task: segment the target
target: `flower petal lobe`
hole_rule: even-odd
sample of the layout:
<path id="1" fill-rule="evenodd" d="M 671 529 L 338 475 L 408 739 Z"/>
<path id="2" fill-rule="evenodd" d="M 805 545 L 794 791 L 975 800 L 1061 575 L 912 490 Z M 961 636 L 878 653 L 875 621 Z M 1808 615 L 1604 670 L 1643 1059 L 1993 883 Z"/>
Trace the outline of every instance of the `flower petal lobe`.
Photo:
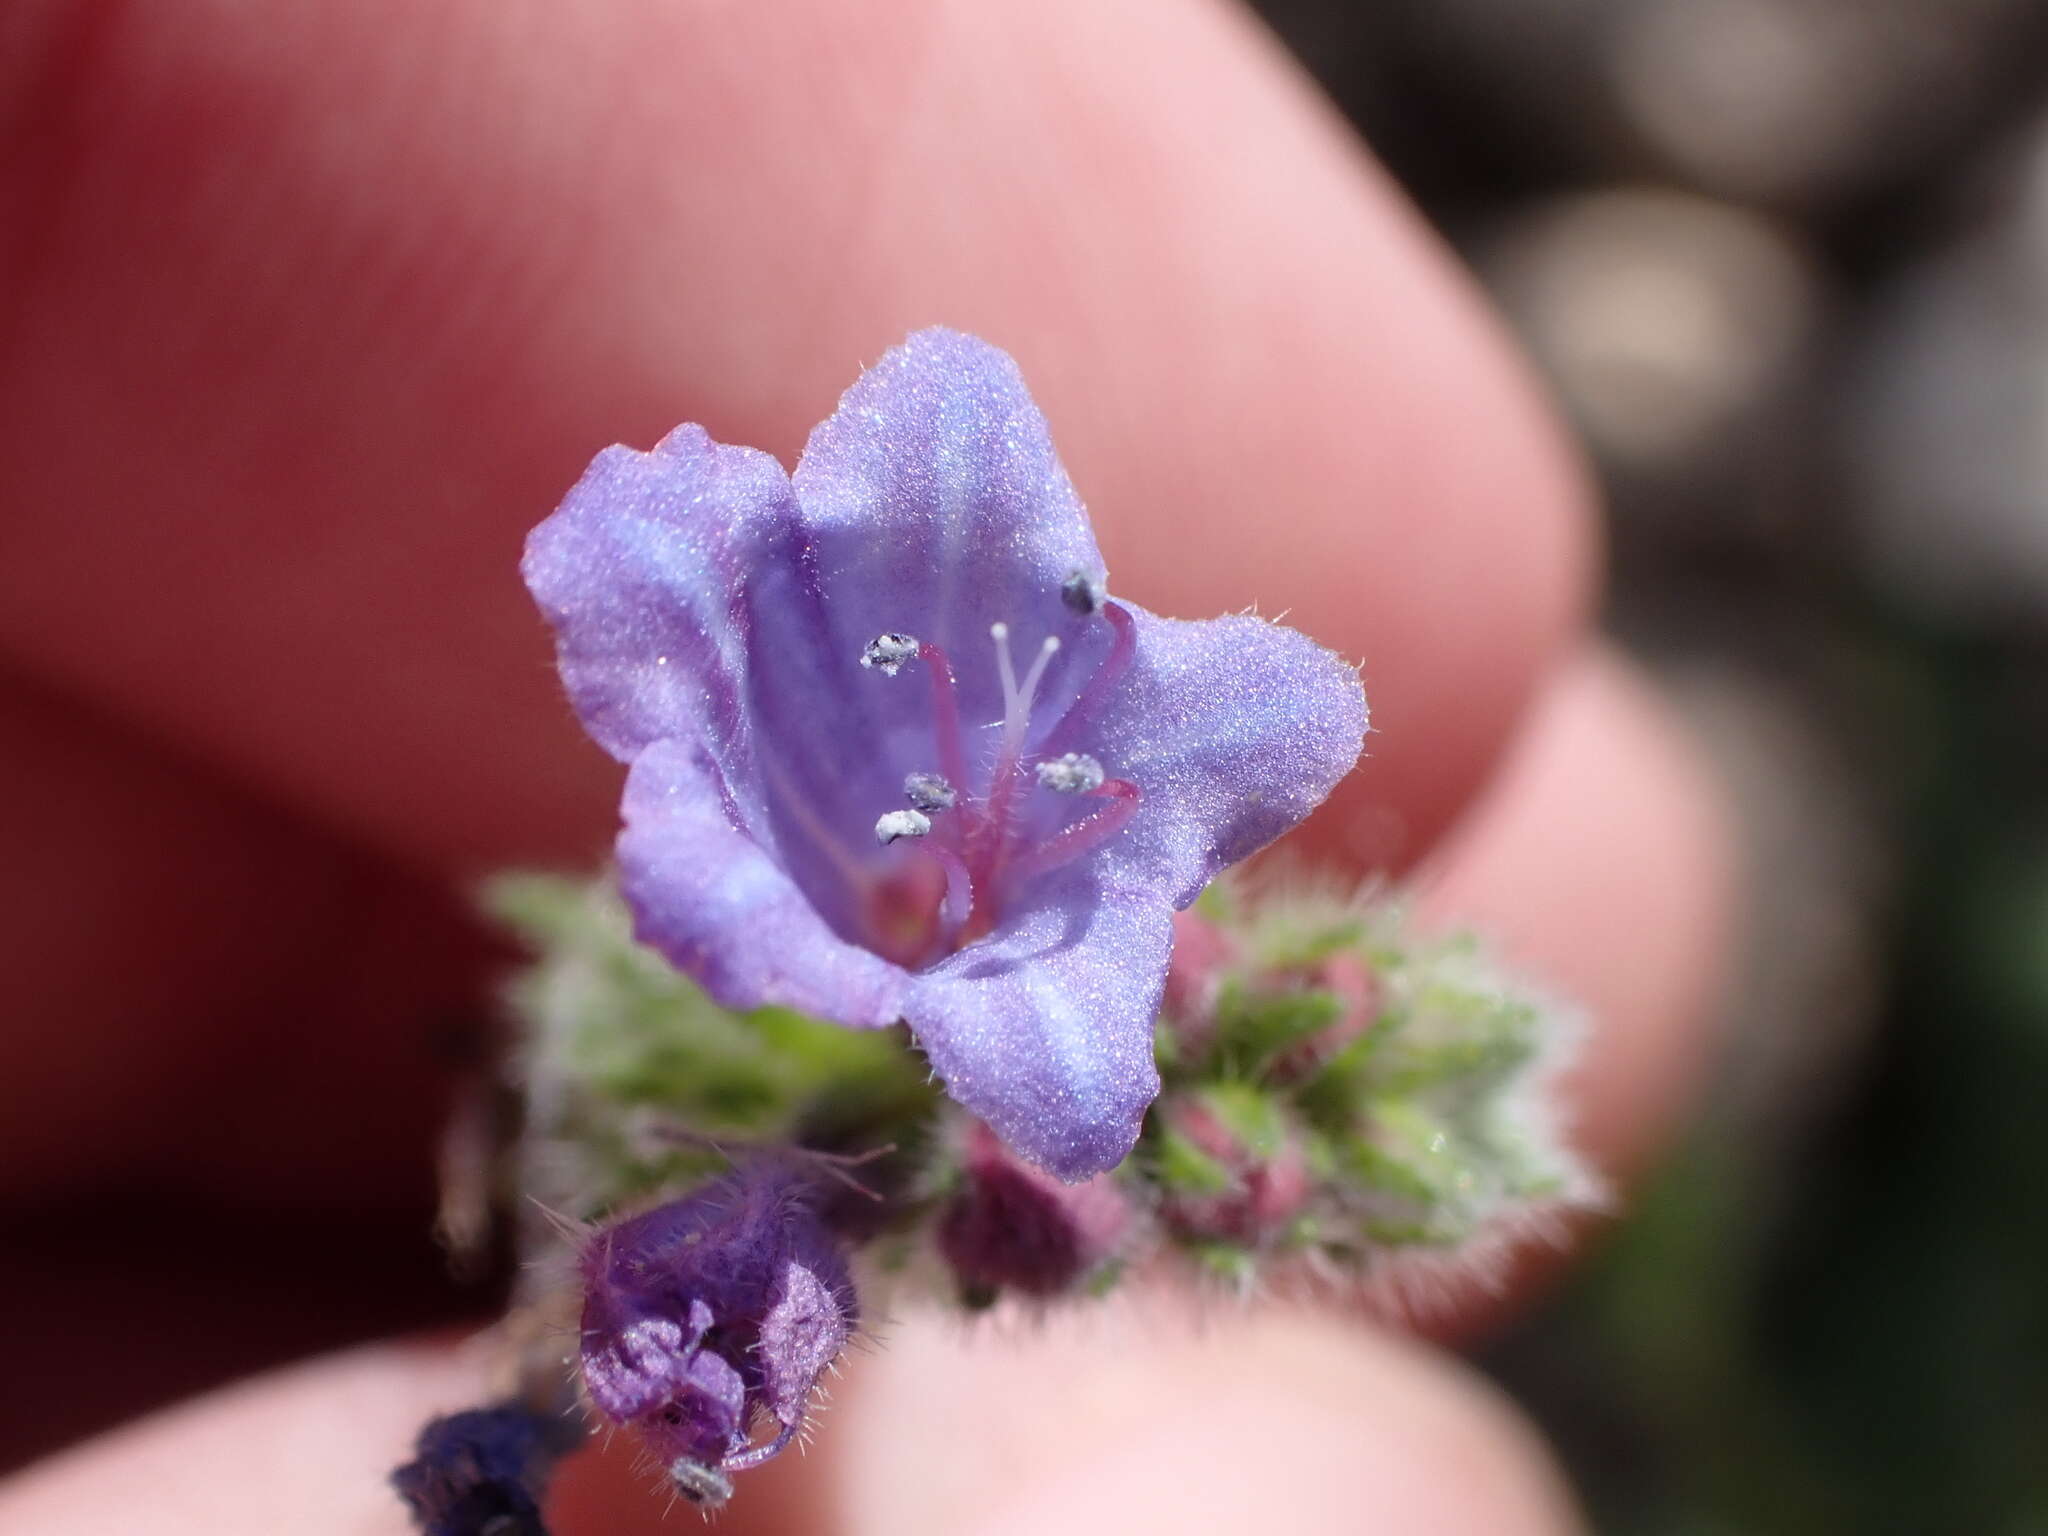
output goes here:
<path id="1" fill-rule="evenodd" d="M 1158 1091 L 1152 1036 L 1171 945 L 1171 912 L 1156 892 L 1103 887 L 1082 867 L 1046 879 L 1028 910 L 1014 914 L 992 938 L 960 951 L 913 979 L 903 1007 L 914 1036 L 953 1097 L 991 1126 L 1013 1150 L 1070 1183 L 1114 1167 L 1134 1144 L 1145 1108 Z"/>

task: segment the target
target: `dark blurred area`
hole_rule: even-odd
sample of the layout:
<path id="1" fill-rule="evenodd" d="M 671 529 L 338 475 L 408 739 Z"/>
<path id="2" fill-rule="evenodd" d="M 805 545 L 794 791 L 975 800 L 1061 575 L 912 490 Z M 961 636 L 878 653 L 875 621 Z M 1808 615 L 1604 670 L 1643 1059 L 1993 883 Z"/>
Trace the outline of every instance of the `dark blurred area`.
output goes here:
<path id="1" fill-rule="evenodd" d="M 1268 0 L 1260 8 L 1486 283 L 1591 451 L 1608 496 L 1612 566 L 1609 627 L 1659 668 L 1735 788 L 1757 885 L 1744 966 L 1727 1007 L 1727 1055 L 1704 1121 L 1643 1191 L 1603 1252 L 1541 1316 L 1491 1348 L 1487 1363 L 1554 1436 L 1600 1530 L 1625 1533 L 2048 1532 L 2048 740 L 2048 2 L 2013 0 Z"/>

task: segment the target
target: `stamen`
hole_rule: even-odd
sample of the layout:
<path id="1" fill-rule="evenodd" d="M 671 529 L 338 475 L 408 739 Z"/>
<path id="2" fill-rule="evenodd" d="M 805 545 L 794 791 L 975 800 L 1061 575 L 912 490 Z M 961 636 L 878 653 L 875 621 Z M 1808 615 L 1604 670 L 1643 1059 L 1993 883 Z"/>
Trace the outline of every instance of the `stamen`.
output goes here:
<path id="1" fill-rule="evenodd" d="M 764 1463 L 782 1452 L 802 1427 L 800 1421 L 782 1427 L 772 1441 L 757 1445 L 723 1459 L 721 1466 L 722 1472 L 736 1472 L 749 1470 Z"/>
<path id="2" fill-rule="evenodd" d="M 864 668 L 879 670 L 892 679 L 912 657 L 925 661 L 932 675 L 935 742 L 944 774 L 954 783 L 965 782 L 966 757 L 960 730 L 956 685 L 949 660 L 941 647 L 901 632 L 885 632 L 866 644 L 859 661 Z"/>
<path id="3" fill-rule="evenodd" d="M 732 1495 L 731 1479 L 717 1468 L 683 1457 L 673 1462 L 669 1469 L 670 1478 L 677 1491 L 685 1501 L 700 1508 L 715 1510 L 723 1507 Z"/>
<path id="4" fill-rule="evenodd" d="M 887 846 L 902 838 L 923 838 L 931 832 L 932 826 L 929 817 L 917 810 L 898 810 L 885 813 L 875 823 L 875 834 L 879 845 Z"/>
<path id="5" fill-rule="evenodd" d="M 1105 771 L 1098 760 L 1086 754 L 1068 753 L 1060 758 L 1037 763 L 1036 772 L 1041 787 L 1063 794 L 1091 794 L 1105 783 Z"/>
<path id="6" fill-rule="evenodd" d="M 886 676 L 895 677 L 904 662 L 919 654 L 921 644 L 915 637 L 897 632 L 885 632 L 868 643 L 861 654 L 860 663 L 864 668 L 881 670 Z"/>
<path id="7" fill-rule="evenodd" d="M 995 758 L 982 795 L 972 796 L 953 667 L 941 648 L 900 632 L 885 632 L 866 646 L 862 664 L 892 676 L 912 657 L 926 661 L 932 673 L 934 722 L 940 773 L 914 772 L 903 780 L 908 809 L 884 813 L 875 824 L 876 841 L 885 847 L 905 837 L 916 839 L 945 874 L 946 891 L 936 918 L 950 947 L 969 942 L 993 929 L 1002 891 L 1018 880 L 1057 867 L 1101 846 L 1120 832 L 1137 809 L 1140 794 L 1135 784 L 1107 778 L 1097 758 L 1053 744 L 1088 725 L 1108 693 L 1129 665 L 1135 648 L 1135 621 L 1128 611 L 1107 601 L 1100 578 L 1077 571 L 1062 586 L 1063 602 L 1103 616 L 1113 632 L 1108 652 L 1033 757 L 1037 784 L 1053 792 L 1108 801 L 1098 812 L 1063 829 L 1036 849 L 1019 846 L 1015 803 L 1032 778 L 1025 771 L 1033 710 L 1053 659 L 1063 648 L 1059 636 L 1046 635 L 1021 680 L 1010 644 L 1010 625 L 999 621 L 990 625 L 1004 706 Z M 951 812 L 956 818 L 935 838 L 932 816 Z"/>
<path id="8" fill-rule="evenodd" d="M 966 783 L 966 756 L 960 726 L 957 690 L 950 662 L 942 648 L 932 642 L 922 642 L 916 652 L 931 672 L 933 683 L 934 734 L 942 772 L 947 780 L 956 785 Z"/>
<path id="9" fill-rule="evenodd" d="M 1060 590 L 1063 603 L 1071 610 L 1084 616 L 1092 616 L 1099 611 L 1108 596 L 1103 579 L 1077 568 L 1064 579 Z"/>
<path id="10" fill-rule="evenodd" d="M 1135 622 L 1128 610 L 1114 602 L 1105 602 L 1101 613 L 1114 631 L 1111 648 L 1066 712 L 1045 736 L 1040 750 L 1048 754 L 1062 752 L 1091 723 L 1112 690 L 1128 668 L 1135 652 Z"/>
<path id="11" fill-rule="evenodd" d="M 1005 714 L 997 758 L 990 780 L 975 867 L 986 889 L 996 884 L 1009 839 L 1011 808 L 1020 781 L 1019 762 L 1030 725 L 1031 707 L 1050 661 L 1060 648 L 1058 637 L 1047 636 L 1021 686 L 1017 681 L 1008 643 L 1009 627 L 999 621 L 991 626 L 1005 697 Z"/>
<path id="12" fill-rule="evenodd" d="M 973 885 L 967 866 L 958 853 L 940 841 L 934 840 L 921 846 L 942 866 L 946 876 L 947 888 L 941 911 L 942 922 L 949 942 L 960 934 L 969 919 L 973 903 Z"/>
<path id="13" fill-rule="evenodd" d="M 929 814 L 952 810 L 956 804 L 958 796 L 953 784 L 945 778 L 935 774 L 918 772 L 908 775 L 904 781 L 904 793 L 910 805 L 917 811 Z"/>
<path id="14" fill-rule="evenodd" d="M 1088 795 L 1111 802 L 1092 816 L 1068 826 L 1051 839 L 1022 855 L 1012 867 L 1011 878 L 1020 881 L 1035 877 L 1066 864 L 1105 845 L 1123 830 L 1140 807 L 1140 788 L 1127 780 L 1109 779 Z"/>

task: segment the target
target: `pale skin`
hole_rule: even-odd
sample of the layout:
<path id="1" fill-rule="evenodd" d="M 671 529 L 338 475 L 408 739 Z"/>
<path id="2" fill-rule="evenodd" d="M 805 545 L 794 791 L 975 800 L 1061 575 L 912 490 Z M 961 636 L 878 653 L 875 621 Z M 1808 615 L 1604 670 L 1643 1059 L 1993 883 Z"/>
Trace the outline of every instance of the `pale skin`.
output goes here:
<path id="1" fill-rule="evenodd" d="M 0 109 L 19 148 L 0 173 L 0 839 L 0 930 L 13 938 L 11 1026 L 0 1037 L 0 1197 L 18 1204 L 141 1181 L 167 1194 L 368 1211 L 417 1185 L 430 1117 L 418 1013 L 463 979 L 409 893 L 507 861 L 587 861 L 610 836 L 618 776 L 571 723 L 513 569 L 520 538 L 605 442 L 647 443 L 681 419 L 790 456 L 861 362 L 928 322 L 977 331 L 1017 355 L 1094 515 L 1116 587 L 1158 611 L 1198 616 L 1257 602 L 1363 664 L 1376 724 L 1365 765 L 1304 836 L 1333 862 L 1418 867 L 1431 917 L 1488 925 L 1518 965 L 1586 1003 L 1598 1024 L 1570 1091 L 1590 1155 L 1623 1182 L 1673 1132 L 1699 1068 L 1734 883 L 1720 801 L 1662 704 L 1587 632 L 1598 560 L 1585 476 L 1469 284 L 1268 38 L 1208 0 L 609 0 L 353 0 L 349 5 L 123 7 L 17 0 L 0 19 Z M 844 1381 L 814 1452 L 748 1475 L 721 1531 L 1234 1530 L 1281 1517 L 1290 1531 L 1557 1532 L 1580 1520 L 1533 1432 L 1449 1355 L 1330 1308 L 973 1343 L 954 1325 L 902 1319 Z M 439 1345 L 390 1343 L 251 1381 L 83 1446 L 0 1487 L 0 1527 L 60 1535 L 121 1529 L 145 1497 L 152 1532 L 399 1532 L 382 1479 L 420 1419 L 474 1393 L 478 1361 Z M 579 1467 L 563 1488 L 562 1533 L 655 1530 L 661 1511 L 614 1457 Z M 1535 1262 L 1500 1297 L 1461 1304 L 1432 1328 L 1449 1337 L 1529 1301 Z M 133 1307 L 163 1306 L 145 1252 L 131 1256 Z M 159 1348 L 205 1349 L 206 1336 L 167 1310 Z"/>

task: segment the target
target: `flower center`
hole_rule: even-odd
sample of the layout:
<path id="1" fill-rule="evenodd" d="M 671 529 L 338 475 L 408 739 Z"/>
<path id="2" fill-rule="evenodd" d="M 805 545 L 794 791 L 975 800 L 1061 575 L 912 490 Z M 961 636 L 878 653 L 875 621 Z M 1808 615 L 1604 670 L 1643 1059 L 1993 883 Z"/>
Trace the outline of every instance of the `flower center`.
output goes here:
<path id="1" fill-rule="evenodd" d="M 930 681 L 935 771 L 920 769 L 907 775 L 903 787 L 906 806 L 881 813 L 874 830 L 880 845 L 900 848 L 943 877 L 943 892 L 926 899 L 918 923 L 908 926 L 900 906 L 923 882 L 884 878 L 871 889 L 869 926 L 883 952 L 905 964 L 923 963 L 984 937 L 998 924 L 1006 896 L 1038 877 L 1103 847 L 1127 825 L 1142 800 L 1137 784 L 1109 775 L 1097 758 L 1072 748 L 1088 731 L 1135 652 L 1135 625 L 1129 611 L 1105 599 L 1098 583 L 1076 574 L 1061 589 L 1067 606 L 1109 625 L 1112 640 L 1104 658 L 1066 710 L 1034 739 L 1034 715 L 1049 668 L 1062 647 L 1057 637 L 1046 637 L 1020 678 L 1006 622 L 990 626 L 1004 711 L 995 733 L 994 759 L 985 780 L 977 784 L 971 772 L 953 663 L 938 644 L 899 632 L 883 633 L 865 647 L 860 664 L 894 678 L 911 661 L 922 662 Z M 1040 793 L 1095 803 L 1089 814 L 1051 827 L 1029 798 Z"/>

